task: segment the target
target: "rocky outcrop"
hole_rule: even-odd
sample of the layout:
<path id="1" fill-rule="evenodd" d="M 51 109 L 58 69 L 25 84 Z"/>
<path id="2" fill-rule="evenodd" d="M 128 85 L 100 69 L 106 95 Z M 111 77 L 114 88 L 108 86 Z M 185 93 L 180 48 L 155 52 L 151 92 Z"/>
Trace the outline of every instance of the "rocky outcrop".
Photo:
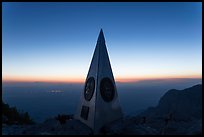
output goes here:
<path id="1" fill-rule="evenodd" d="M 164 96 L 162 96 L 157 106 L 148 108 L 147 110 L 141 113 L 138 117 L 145 117 L 146 119 L 146 123 L 151 127 L 156 129 L 161 132 L 159 133 L 162 134 L 201 134 L 202 132 L 202 122 L 201 124 L 202 118 L 202 85 L 196 85 L 194 86 L 183 90 L 179 90 L 173 89 L 166 92 Z"/>
<path id="2" fill-rule="evenodd" d="M 87 135 L 92 134 L 91 129 L 79 121 L 77 120 L 72 119 L 68 120 L 65 124 L 61 124 L 59 121 L 54 118 L 49 118 L 51 119 L 48 119 L 44 122 L 40 124 L 38 124 L 26 126 L 12 125 L 13 126 L 3 125 L 2 130 L 3 128 L 3 130 L 2 134 L 5 135 Z"/>

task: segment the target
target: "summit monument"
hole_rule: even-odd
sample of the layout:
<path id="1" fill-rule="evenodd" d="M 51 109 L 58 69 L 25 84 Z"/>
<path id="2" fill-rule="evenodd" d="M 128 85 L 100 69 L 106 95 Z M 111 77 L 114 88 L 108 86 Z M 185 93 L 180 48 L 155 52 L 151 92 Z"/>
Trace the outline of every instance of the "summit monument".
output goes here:
<path id="1" fill-rule="evenodd" d="M 123 116 L 121 107 L 120 106 L 116 87 L 114 77 L 112 71 L 110 62 L 108 54 L 106 47 L 104 35 L 102 29 L 101 29 L 97 42 L 91 63 L 85 83 L 84 89 L 81 93 L 80 101 L 78 107 L 77 112 L 75 115 L 75 119 L 77 119 L 88 126 L 92 129 L 94 134 L 96 134 L 100 133 L 100 129 L 104 126 L 114 121 L 119 119 Z"/>

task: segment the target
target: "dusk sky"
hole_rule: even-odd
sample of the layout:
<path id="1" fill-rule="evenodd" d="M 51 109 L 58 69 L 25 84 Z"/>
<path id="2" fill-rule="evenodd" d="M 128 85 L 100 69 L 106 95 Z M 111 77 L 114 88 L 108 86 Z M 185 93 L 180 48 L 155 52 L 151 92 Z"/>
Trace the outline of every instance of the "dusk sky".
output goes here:
<path id="1" fill-rule="evenodd" d="M 108 51 L 114 76 L 116 80 L 163 78 L 202 78 L 202 2 L 171 3 L 167 2 L 163 3 L 141 3 L 137 2 L 133 3 L 127 3 L 123 2 L 119 3 L 112 2 L 106 3 L 99 2 L 95 3 L 90 2 L 82 3 L 61 2 L 57 3 L 31 2 L 27 3 L 3 2 L 2 6 L 2 79 L 5 81 L 52 81 L 69 82 L 84 81 L 87 75 L 100 30 L 102 27 L 105 37 Z"/>

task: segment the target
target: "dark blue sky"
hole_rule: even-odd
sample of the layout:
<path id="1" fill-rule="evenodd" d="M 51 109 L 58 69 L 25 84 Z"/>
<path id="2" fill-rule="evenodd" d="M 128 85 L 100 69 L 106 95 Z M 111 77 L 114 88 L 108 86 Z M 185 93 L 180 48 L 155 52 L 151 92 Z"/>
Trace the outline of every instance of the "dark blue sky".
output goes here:
<path id="1" fill-rule="evenodd" d="M 3 52 L 3 79 L 33 79 L 37 80 L 50 79 L 56 80 L 85 79 L 87 74 L 96 43 L 100 28 L 103 28 L 104 33 L 113 71 L 116 78 L 134 78 L 179 77 L 201 77 L 202 71 L 202 2 L 171 3 L 167 2 L 163 3 L 141 3 L 137 2 L 133 3 L 128 2 L 114 3 L 116 2 L 103 3 L 99 2 L 95 3 L 88 2 L 84 3 L 73 3 L 69 2 L 65 3 L 46 3 L 42 2 L 38 3 L 23 3 L 3 2 L 2 6 L 3 10 L 2 24 Z"/>

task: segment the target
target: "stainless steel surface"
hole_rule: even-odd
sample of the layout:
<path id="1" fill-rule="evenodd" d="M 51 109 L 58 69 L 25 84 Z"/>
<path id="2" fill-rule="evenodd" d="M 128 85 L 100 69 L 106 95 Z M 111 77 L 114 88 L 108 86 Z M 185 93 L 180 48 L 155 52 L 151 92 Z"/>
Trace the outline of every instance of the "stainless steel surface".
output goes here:
<path id="1" fill-rule="evenodd" d="M 81 92 L 81 95 L 79 104 L 75 118 L 79 120 L 84 123 L 92 129 L 94 133 L 95 134 L 99 133 L 101 128 L 102 127 L 107 124 L 118 119 L 122 118 L 123 114 L 119 103 L 117 91 L 109 59 L 108 54 L 105 43 L 105 40 L 102 29 L 99 35 L 94 53 L 89 70 L 86 80 L 87 81 L 92 76 L 95 80 L 95 87 L 93 95 L 91 99 L 90 100 L 86 100 L 84 96 L 84 91 Z M 107 78 L 112 82 L 113 88 L 113 90 L 112 88 L 114 94 L 112 98 L 108 99 L 108 101 L 104 100 L 102 97 L 100 92 L 104 92 L 105 91 L 100 91 L 100 85 L 102 79 L 105 79 L 103 78 Z M 87 120 L 82 117 L 81 116 L 82 106 L 86 106 L 89 107 L 88 117 Z M 109 88 L 111 88 L 107 86 L 105 87 L 101 88 L 101 89 L 106 88 L 107 93 L 103 93 L 108 95 L 109 97 Z"/>

